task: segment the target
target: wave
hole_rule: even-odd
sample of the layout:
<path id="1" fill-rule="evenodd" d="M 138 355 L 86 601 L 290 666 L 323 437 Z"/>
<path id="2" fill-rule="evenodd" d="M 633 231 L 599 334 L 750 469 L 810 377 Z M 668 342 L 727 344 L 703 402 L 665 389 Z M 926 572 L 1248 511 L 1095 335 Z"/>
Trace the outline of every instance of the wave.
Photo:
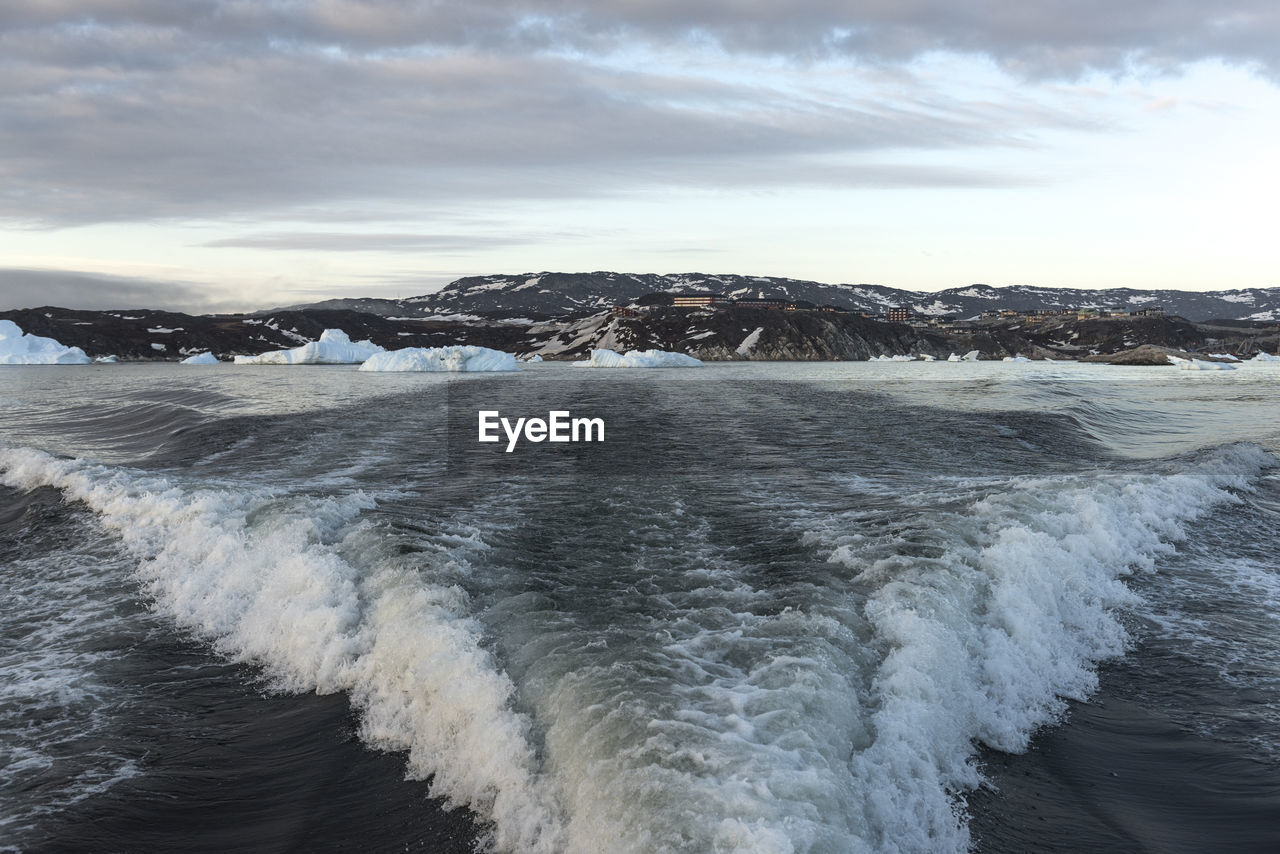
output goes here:
<path id="1" fill-rule="evenodd" d="M 1123 652 L 1129 639 L 1120 614 L 1141 601 L 1123 581 L 1131 572 L 1149 570 L 1188 533 L 1187 525 L 1220 505 L 1232 503 L 1275 458 L 1256 446 L 1240 445 L 1215 450 L 1181 473 L 1144 475 L 1100 471 L 1085 475 L 986 484 L 983 497 L 964 502 L 959 512 L 931 515 L 925 530 L 912 532 L 909 523 L 871 540 L 831 523 L 809 530 L 809 541 L 830 548 L 830 560 L 855 571 L 855 582 L 870 591 L 863 607 L 880 660 L 872 679 L 871 745 L 853 756 L 851 767 L 866 797 L 863 804 L 877 851 L 965 851 L 969 844 L 961 793 L 983 783 L 975 759 L 975 745 L 1022 753 L 1033 731 L 1063 714 L 1066 699 L 1084 700 L 1097 686 L 1096 663 Z"/>
<path id="2" fill-rule="evenodd" d="M 346 692 L 361 715 L 361 737 L 376 748 L 407 752 L 411 775 L 433 778 L 433 792 L 474 810 L 491 827 L 485 845 L 501 851 L 679 850 L 754 851 L 965 851 L 969 844 L 962 793 L 982 783 L 975 745 L 1022 751 L 1032 733 L 1096 687 L 1096 663 L 1124 651 L 1128 639 L 1120 612 L 1139 603 L 1124 577 L 1154 567 L 1198 518 L 1234 501 L 1274 459 L 1256 446 L 1220 448 L 1177 471 L 1137 473 L 1101 470 L 1084 474 L 955 483 L 948 495 L 906 495 L 889 506 L 880 490 L 872 503 L 879 516 L 799 509 L 789 517 L 788 537 L 819 557 L 830 576 L 783 583 L 721 546 L 692 506 L 628 518 L 630 566 L 622 566 L 611 527 L 593 531 L 618 578 L 565 589 L 572 598 L 593 590 L 579 614 L 614 597 L 626 606 L 581 622 L 521 591 L 481 604 L 467 592 L 472 575 L 493 568 L 493 530 L 460 525 L 422 541 L 411 561 L 370 517 L 376 501 L 361 491 L 327 499 L 264 489 L 189 489 L 167 478 L 19 449 L 0 451 L 3 483 L 19 489 L 52 486 L 92 509 L 139 560 L 138 577 L 160 611 L 231 659 L 260 665 L 282 691 Z M 509 512 L 519 516 L 521 496 L 508 495 Z M 761 503 L 777 508 L 777 495 L 762 489 Z"/>
<path id="3" fill-rule="evenodd" d="M 562 820 L 526 738 L 528 719 L 509 708 L 513 687 L 480 646 L 478 626 L 468 617 L 466 596 L 457 586 L 435 586 L 388 560 L 361 571 L 339 553 L 358 550 L 369 538 L 358 517 L 374 503 L 362 493 L 327 499 L 283 498 L 268 491 L 183 490 L 170 481 L 138 472 L 52 457 L 40 450 L 0 450 L 5 485 L 25 490 L 44 485 L 59 488 L 68 499 L 83 502 L 142 561 L 137 575 L 159 610 L 231 659 L 260 666 L 280 691 L 346 692 L 361 715 L 361 737 L 375 748 L 407 752 L 411 776 L 432 779 L 432 791 L 455 805 L 467 805 L 491 824 L 490 845 L 505 851 L 551 852 L 563 849 Z"/>

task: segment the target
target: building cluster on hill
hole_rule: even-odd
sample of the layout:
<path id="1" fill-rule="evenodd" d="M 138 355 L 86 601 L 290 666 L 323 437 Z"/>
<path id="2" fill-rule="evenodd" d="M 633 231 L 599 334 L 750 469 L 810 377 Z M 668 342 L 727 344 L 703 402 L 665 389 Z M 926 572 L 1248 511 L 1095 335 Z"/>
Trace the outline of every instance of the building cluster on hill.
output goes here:
<path id="1" fill-rule="evenodd" d="M 836 312 L 843 312 L 848 310 L 834 305 L 825 305 L 819 306 L 807 301 L 778 298 L 736 298 L 714 293 L 676 294 L 672 299 L 672 306 L 696 308 L 724 306 L 791 311 L 802 310 L 812 310 Z"/>
<path id="2" fill-rule="evenodd" d="M 1000 318 L 1021 320 L 1025 322 L 1041 322 L 1052 319 L 1060 319 L 1073 316 L 1077 319 L 1118 318 L 1141 316 L 1164 316 L 1164 309 L 1156 307 L 1149 307 L 1133 310 L 1122 307 L 1098 307 L 1041 309 L 1033 310 L 1012 310 L 1008 309 L 990 310 L 982 313 L 982 319 Z"/>
<path id="3" fill-rule="evenodd" d="M 1073 307 L 1019 310 L 1011 309 L 993 309 L 982 312 L 980 316 L 966 320 L 947 315 L 919 314 L 908 307 L 900 306 L 889 307 L 881 314 L 829 305 L 819 306 L 807 301 L 778 298 L 738 298 L 716 293 L 688 293 L 670 296 L 670 303 L 673 307 L 702 309 L 724 307 L 750 308 L 789 311 L 849 312 L 871 319 L 922 326 L 953 328 L 971 327 L 978 322 L 995 320 L 1033 324 L 1066 319 L 1111 319 L 1125 317 L 1162 317 L 1165 313 L 1162 308 L 1148 307 L 1132 310 L 1125 307 Z M 613 307 L 614 316 L 634 317 L 647 306 L 621 305 Z"/>

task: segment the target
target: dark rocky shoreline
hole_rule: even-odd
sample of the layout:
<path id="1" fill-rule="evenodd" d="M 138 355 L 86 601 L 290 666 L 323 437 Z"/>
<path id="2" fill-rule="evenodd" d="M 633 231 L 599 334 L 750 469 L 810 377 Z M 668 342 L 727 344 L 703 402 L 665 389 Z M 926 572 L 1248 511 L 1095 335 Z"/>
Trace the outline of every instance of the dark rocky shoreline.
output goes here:
<path id="1" fill-rule="evenodd" d="M 865 360 L 879 356 L 927 354 L 939 359 L 977 349 L 985 360 L 1020 355 L 1035 359 L 1102 361 L 1120 364 L 1168 364 L 1167 354 L 1181 355 L 1234 352 L 1246 357 L 1259 349 L 1275 352 L 1277 333 L 1274 324 L 1199 325 L 1178 317 L 1072 318 L 1032 325 L 1002 318 L 954 327 L 885 322 L 855 313 L 811 310 L 785 311 L 733 306 L 711 310 L 650 306 L 638 311 L 608 312 L 554 318 L 509 318 L 474 315 L 442 319 L 389 317 L 362 311 L 308 308 L 253 314 L 196 315 L 154 310 L 93 311 L 48 307 L 0 312 L 0 319 L 12 320 L 27 333 L 53 338 L 95 357 L 113 355 L 124 361 L 172 361 L 207 350 L 222 359 L 293 347 L 317 338 L 325 328 L 341 328 L 353 339 L 368 339 L 388 349 L 473 344 L 523 355 L 537 353 L 550 360 L 583 358 L 595 346 L 618 350 L 654 348 L 687 353 L 707 361 L 750 360 L 810 361 Z M 754 334 L 752 347 L 743 343 Z"/>

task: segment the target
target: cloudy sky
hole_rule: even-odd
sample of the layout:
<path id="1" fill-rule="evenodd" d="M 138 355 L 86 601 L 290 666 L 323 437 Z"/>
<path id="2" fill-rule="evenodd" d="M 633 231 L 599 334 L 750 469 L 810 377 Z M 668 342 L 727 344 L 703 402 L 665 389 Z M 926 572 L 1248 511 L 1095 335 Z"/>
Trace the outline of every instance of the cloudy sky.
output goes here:
<path id="1" fill-rule="evenodd" d="M 336 296 L 417 296 L 462 275 L 523 271 L 735 272 L 932 290 L 971 283 L 1212 289 L 1280 285 L 1273 245 L 1280 170 L 1280 7 L 1268 0 L 572 0 L 8 0 L 0 5 L 0 308 L 50 303 L 86 307 L 256 308 Z"/>

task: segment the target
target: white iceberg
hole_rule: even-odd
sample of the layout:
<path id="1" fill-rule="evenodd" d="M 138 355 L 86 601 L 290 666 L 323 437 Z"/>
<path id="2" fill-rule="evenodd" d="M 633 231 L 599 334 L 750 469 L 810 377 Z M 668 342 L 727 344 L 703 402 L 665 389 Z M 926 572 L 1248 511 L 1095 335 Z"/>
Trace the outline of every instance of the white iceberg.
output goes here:
<path id="1" fill-rule="evenodd" d="M 1175 365 L 1181 370 L 1196 371 L 1213 371 L 1234 370 L 1233 366 L 1227 363 L 1213 362 L 1197 359 L 1184 359 L 1170 355 L 1167 357 L 1171 363 Z"/>
<path id="2" fill-rule="evenodd" d="M 1229 361 L 1236 362 L 1241 360 L 1233 354 L 1227 353 L 1216 353 L 1214 354 L 1208 354 L 1214 358 L 1225 359 Z"/>
<path id="3" fill-rule="evenodd" d="M 1021 363 L 1030 363 L 1032 360 L 1026 357 L 1020 355 L 1004 357 L 1002 361 L 1006 362 Z"/>
<path id="4" fill-rule="evenodd" d="M 308 364 L 356 364 L 364 362 L 375 354 L 385 352 L 383 348 L 367 340 L 353 342 L 344 331 L 337 329 L 325 329 L 318 341 L 307 343 L 291 349 L 267 352 L 256 356 L 235 356 L 234 362 L 238 365 L 285 365 Z"/>
<path id="5" fill-rule="evenodd" d="M 359 371 L 382 372 L 452 372 L 514 371 L 519 370 L 516 358 L 511 354 L 484 347 L 468 345 L 455 345 L 442 347 L 424 348 L 407 348 L 377 353 L 369 357 L 360 367 Z"/>
<path id="6" fill-rule="evenodd" d="M 0 320 L 0 364 L 9 365 L 46 365 L 89 364 L 93 361 L 79 347 L 68 347 L 53 339 L 26 334 L 14 323 L 8 320 Z"/>
<path id="7" fill-rule="evenodd" d="M 961 357 L 953 352 L 951 352 L 947 359 L 948 362 L 958 362 L 963 361 Z"/>
<path id="8" fill-rule="evenodd" d="M 925 353 L 921 353 L 919 357 L 921 361 L 930 362 L 936 361 L 933 355 Z"/>
<path id="9" fill-rule="evenodd" d="M 117 356 L 113 355 L 108 355 L 97 357 L 92 361 L 99 364 L 114 364 L 119 361 Z"/>
<path id="10" fill-rule="evenodd" d="M 523 360 L 527 363 L 539 363 L 543 361 L 543 357 L 539 354 L 535 354 L 528 357 Z"/>
<path id="11" fill-rule="evenodd" d="M 971 362 L 978 362 L 980 353 L 977 349 L 969 352 L 962 357 L 962 361 Z"/>
<path id="12" fill-rule="evenodd" d="M 608 349 L 594 349 L 587 360 L 572 362 L 573 366 L 605 368 L 624 367 L 695 367 L 704 365 L 701 361 L 693 357 L 683 354 L 653 349 L 644 351 L 632 350 L 623 355 Z"/>
<path id="13" fill-rule="evenodd" d="M 219 360 L 210 352 L 204 352 L 182 359 L 178 364 L 197 365 L 210 365 L 219 364 Z"/>
<path id="14" fill-rule="evenodd" d="M 1280 355 L 1274 355 L 1263 352 L 1259 352 L 1251 359 L 1248 361 L 1257 362 L 1280 362 Z"/>

